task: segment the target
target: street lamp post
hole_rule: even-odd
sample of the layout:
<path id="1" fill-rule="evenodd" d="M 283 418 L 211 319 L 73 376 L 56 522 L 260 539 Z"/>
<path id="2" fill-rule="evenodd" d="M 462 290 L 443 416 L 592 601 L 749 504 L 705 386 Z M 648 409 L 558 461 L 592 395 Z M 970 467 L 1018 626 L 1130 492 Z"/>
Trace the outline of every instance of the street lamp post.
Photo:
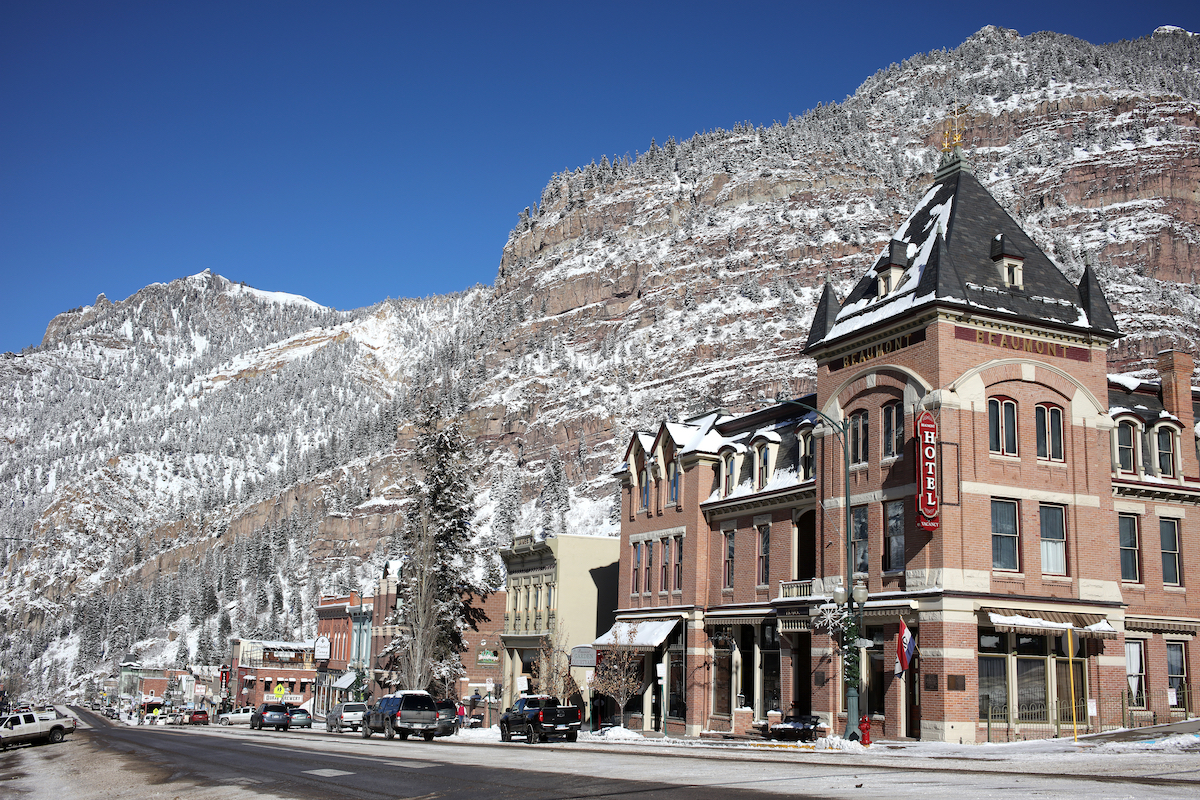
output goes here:
<path id="1" fill-rule="evenodd" d="M 859 713 L 860 655 L 857 640 L 860 634 L 862 610 L 868 596 L 867 586 L 854 582 L 854 545 L 852 537 L 852 518 L 850 502 L 850 478 L 851 454 L 849 443 L 850 419 L 836 420 L 813 406 L 791 399 L 783 399 L 775 401 L 797 406 L 817 415 L 836 432 L 843 455 L 844 527 L 846 558 L 846 576 L 843 586 L 834 591 L 833 598 L 836 605 L 846 607 L 850 623 L 844 634 L 844 681 L 846 688 L 847 714 L 844 738 L 849 739 L 856 729 Z"/>

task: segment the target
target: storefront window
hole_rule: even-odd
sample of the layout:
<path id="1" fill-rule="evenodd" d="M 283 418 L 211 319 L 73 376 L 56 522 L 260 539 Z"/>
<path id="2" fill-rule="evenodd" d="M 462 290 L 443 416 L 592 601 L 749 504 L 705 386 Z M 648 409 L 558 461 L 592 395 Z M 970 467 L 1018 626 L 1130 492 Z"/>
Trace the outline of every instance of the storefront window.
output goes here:
<path id="1" fill-rule="evenodd" d="M 684 652 L 680 651 L 671 651 L 668 656 L 668 716 L 673 718 L 682 719 L 686 717 L 685 702 Z"/>
<path id="2" fill-rule="evenodd" d="M 713 667 L 713 708 L 714 714 L 730 716 L 732 709 L 732 650 L 716 650 L 714 654 Z"/>

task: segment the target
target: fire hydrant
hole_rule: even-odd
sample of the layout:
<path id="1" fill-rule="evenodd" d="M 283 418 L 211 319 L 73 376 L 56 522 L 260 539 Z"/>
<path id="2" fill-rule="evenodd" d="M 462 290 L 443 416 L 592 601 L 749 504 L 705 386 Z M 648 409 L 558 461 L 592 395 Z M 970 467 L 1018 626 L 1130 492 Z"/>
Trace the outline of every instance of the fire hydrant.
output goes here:
<path id="1" fill-rule="evenodd" d="M 871 745 L 870 730 L 871 726 L 868 716 L 864 714 L 861 718 L 858 725 L 858 730 L 860 734 L 860 740 L 862 745 L 867 746 Z"/>

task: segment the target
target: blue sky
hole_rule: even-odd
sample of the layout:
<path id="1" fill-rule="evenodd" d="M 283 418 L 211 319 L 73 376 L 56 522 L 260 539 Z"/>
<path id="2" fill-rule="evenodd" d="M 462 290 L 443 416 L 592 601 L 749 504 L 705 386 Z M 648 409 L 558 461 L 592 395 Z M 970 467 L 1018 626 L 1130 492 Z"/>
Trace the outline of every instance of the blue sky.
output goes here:
<path id="1" fill-rule="evenodd" d="M 144 2 L 8 0 L 0 12 L 0 352 L 39 343 L 52 316 L 105 295 L 119 301 L 151 282 L 164 282 L 207 269 L 263 289 L 294 292 L 335 308 L 356 308 L 391 297 L 447 293 L 494 280 L 502 248 L 520 210 L 536 200 L 553 171 L 648 148 L 649 142 L 746 121 L 764 125 L 847 95 L 875 70 L 915 53 L 956 45 L 988 23 L 1025 33 L 1049 29 L 1097 42 L 1139 37 L 1166 23 L 1200 31 L 1200 3 L 1014 2 L 980 4 L 824 3 L 520 3 Z"/>

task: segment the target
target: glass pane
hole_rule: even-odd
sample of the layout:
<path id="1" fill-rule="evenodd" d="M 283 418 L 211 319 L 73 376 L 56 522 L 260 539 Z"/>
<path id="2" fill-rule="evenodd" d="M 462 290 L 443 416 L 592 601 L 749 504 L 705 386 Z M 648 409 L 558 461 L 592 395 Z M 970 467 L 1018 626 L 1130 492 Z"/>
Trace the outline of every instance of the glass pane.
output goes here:
<path id="1" fill-rule="evenodd" d="M 998 711 L 1007 707 L 1007 657 L 996 657 L 980 656 L 979 661 L 979 708 L 980 718 L 986 719 L 990 708 L 994 717 Z"/>
<path id="2" fill-rule="evenodd" d="M 1038 405 L 1035 410 L 1035 425 L 1036 431 L 1037 453 L 1037 458 L 1048 458 L 1047 408 Z"/>
<path id="3" fill-rule="evenodd" d="M 1088 720 L 1087 713 L 1087 701 L 1084 683 L 1083 661 L 1077 660 L 1070 662 L 1064 659 L 1056 661 L 1056 685 L 1059 714 L 1059 722 L 1072 723 L 1072 689 L 1074 693 L 1074 719 L 1077 724 L 1086 725 Z M 1072 674 L 1074 681 L 1073 688 L 1067 674 Z"/>
<path id="4" fill-rule="evenodd" d="M 1138 581 L 1140 577 L 1138 544 L 1137 519 L 1131 516 L 1120 516 L 1119 521 L 1119 536 L 1122 580 L 1134 582 Z"/>
<path id="5" fill-rule="evenodd" d="M 1016 503 L 1005 501 L 992 501 L 991 507 L 992 511 L 992 532 L 1013 535 L 1017 534 L 1016 511 Z"/>
<path id="6" fill-rule="evenodd" d="M 1163 580 L 1165 584 L 1178 585 L 1180 581 L 1178 554 L 1178 530 L 1176 520 L 1160 520 L 1160 537 L 1162 554 Z"/>
<path id="7" fill-rule="evenodd" d="M 1047 719 L 1047 687 L 1046 660 L 1039 658 L 1035 659 L 1019 658 L 1016 665 L 1017 676 L 1017 687 L 1018 719 L 1024 721 L 1043 721 Z"/>
<path id="8" fill-rule="evenodd" d="M 1052 408 L 1050 411 L 1050 457 L 1055 460 L 1063 460 L 1064 456 L 1063 447 L 1063 435 L 1062 410 L 1057 408 Z"/>
<path id="9" fill-rule="evenodd" d="M 894 433 L 893 428 L 894 420 L 893 422 L 892 406 L 885 406 L 883 410 L 883 428 L 884 456 L 890 456 L 894 455 L 893 448 L 893 437 Z"/>
<path id="10" fill-rule="evenodd" d="M 993 452 L 1000 452 L 1000 432 L 999 403 L 995 400 L 990 400 L 988 405 L 989 419 L 989 449 Z"/>
<path id="11" fill-rule="evenodd" d="M 717 714 L 730 715 L 732 706 L 732 654 L 727 651 L 719 651 L 715 653 L 713 671 L 713 712 Z"/>
<path id="12" fill-rule="evenodd" d="M 1174 468 L 1172 430 L 1165 428 L 1160 428 L 1157 434 L 1158 448 L 1159 469 L 1162 474 L 1170 476 L 1174 474 Z"/>
<path id="13" fill-rule="evenodd" d="M 1053 506 L 1040 506 L 1041 524 L 1041 546 L 1042 568 L 1043 572 L 1049 574 L 1066 575 L 1064 512 L 1061 507 Z"/>
<path id="14" fill-rule="evenodd" d="M 1017 454 L 1016 428 L 1016 407 L 1014 403 L 1006 402 L 1003 409 L 1004 413 L 1004 452 L 1007 454 Z"/>

